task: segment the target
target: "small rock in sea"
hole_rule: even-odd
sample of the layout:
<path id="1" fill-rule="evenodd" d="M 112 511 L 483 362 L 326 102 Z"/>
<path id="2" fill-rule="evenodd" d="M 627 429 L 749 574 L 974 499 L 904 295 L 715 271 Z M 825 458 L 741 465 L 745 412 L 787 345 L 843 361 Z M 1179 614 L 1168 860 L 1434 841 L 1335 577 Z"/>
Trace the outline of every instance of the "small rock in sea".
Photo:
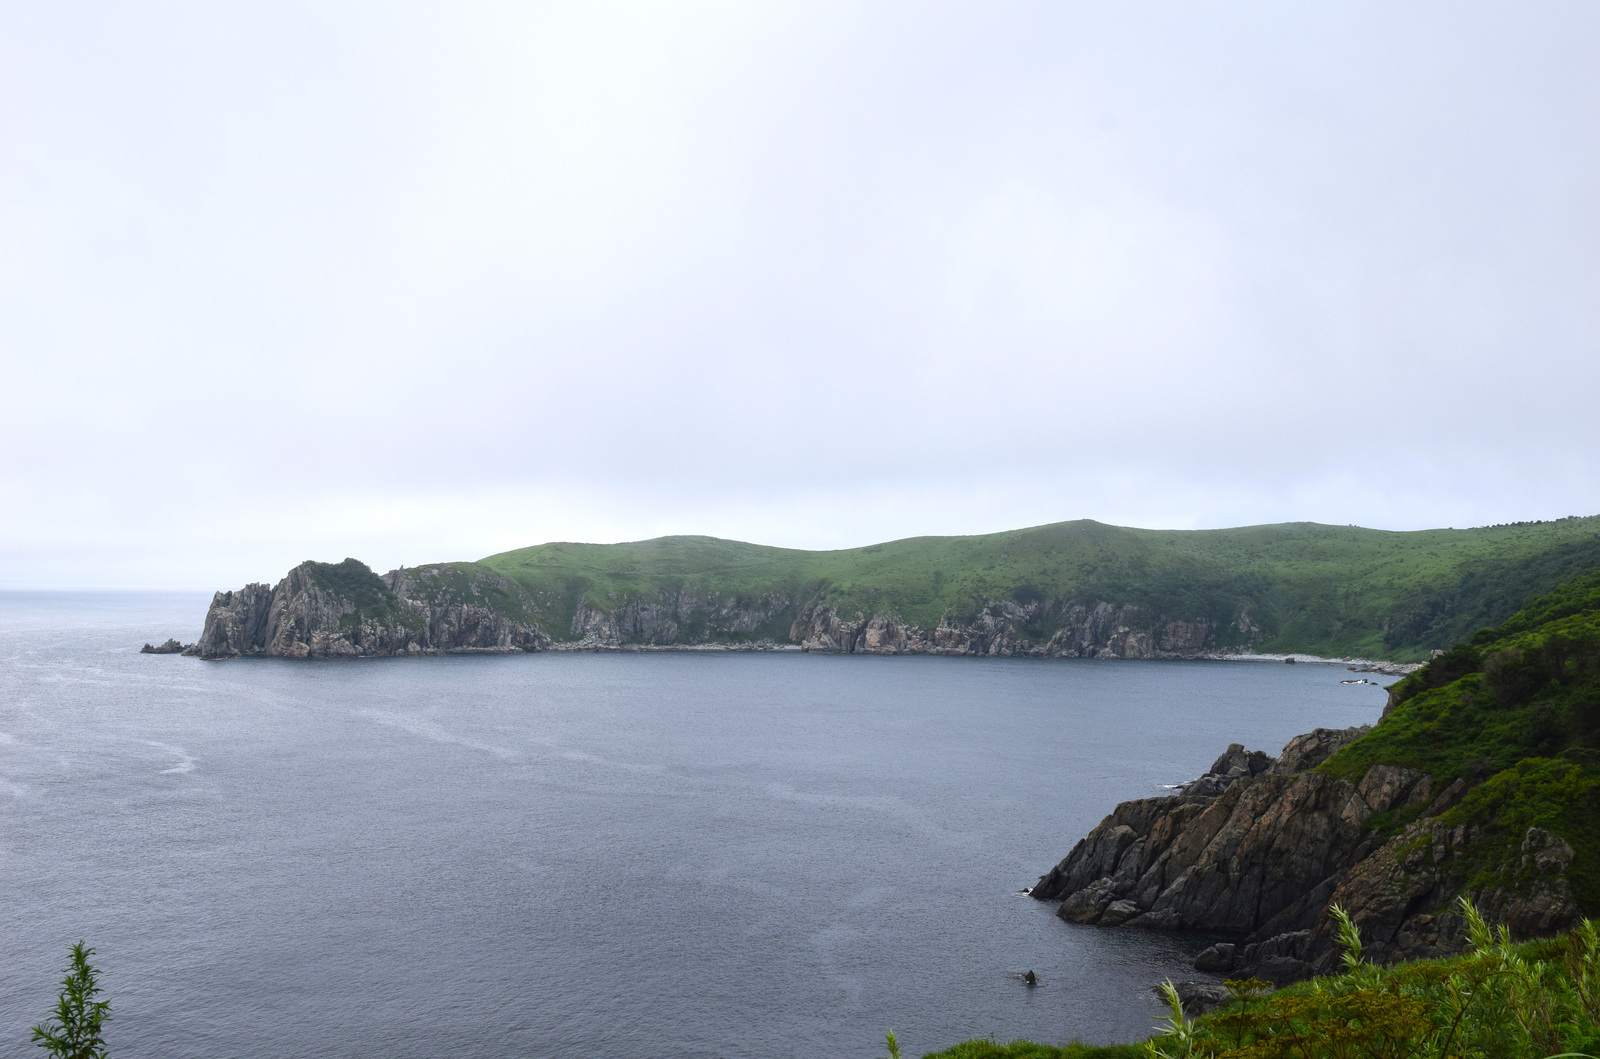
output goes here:
<path id="1" fill-rule="evenodd" d="M 158 647 L 146 642 L 140 650 L 140 653 L 151 654 L 176 654 L 181 653 L 194 645 L 184 645 L 174 638 L 170 638 Z"/>
<path id="2" fill-rule="evenodd" d="M 1030 969 L 1023 975 L 1023 979 L 1026 985 L 1030 987 L 1038 986 L 1038 982 L 1034 971 Z"/>
<path id="3" fill-rule="evenodd" d="M 1285 658 L 1285 664 L 1296 664 L 1297 660 L 1291 656 Z"/>
<path id="4" fill-rule="evenodd" d="M 1216 943 L 1198 954 L 1193 963 L 1194 969 L 1206 972 L 1227 972 L 1233 969 L 1236 945 L 1231 943 Z"/>

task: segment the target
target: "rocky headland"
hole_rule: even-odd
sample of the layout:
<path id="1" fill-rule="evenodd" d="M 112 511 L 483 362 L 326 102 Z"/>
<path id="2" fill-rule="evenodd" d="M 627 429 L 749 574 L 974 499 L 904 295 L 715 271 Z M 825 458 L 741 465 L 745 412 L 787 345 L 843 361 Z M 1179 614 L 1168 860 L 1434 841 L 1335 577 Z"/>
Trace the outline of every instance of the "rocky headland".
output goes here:
<path id="1" fill-rule="evenodd" d="M 582 592 L 564 608 L 477 564 L 444 564 L 395 570 L 380 576 L 355 559 L 336 564 L 304 562 L 275 585 L 257 583 L 214 594 L 200 638 L 184 652 L 208 659 L 260 656 L 291 658 L 370 657 L 482 652 L 585 651 L 706 648 L 768 650 L 789 645 L 808 652 L 1005 657 L 1163 659 L 1219 657 L 1213 622 L 1173 620 L 1143 607 L 1099 601 L 987 599 L 967 621 L 944 616 L 931 629 L 903 619 L 895 611 L 843 613 L 818 587 L 803 601 L 799 592 L 770 591 L 757 596 L 676 587 L 650 598 L 593 600 Z M 1046 638 L 1037 635 L 1042 623 L 1052 630 Z"/>
<path id="2" fill-rule="evenodd" d="M 922 537 L 835 551 L 801 551 L 691 535 L 605 545 L 554 542 L 465 562 L 437 563 L 376 574 L 359 562 L 303 563 L 281 581 L 218 593 L 194 653 L 210 658 L 256 655 L 315 657 L 427 654 L 442 651 L 618 650 L 789 645 L 813 652 L 991 657 L 1171 659 L 1260 656 L 1267 651 L 1382 666 L 1411 662 L 1511 613 L 1521 601 L 1558 583 L 1565 572 L 1600 561 L 1600 517 L 1507 527 L 1404 533 L 1300 524 L 1200 531 L 1150 531 L 1108 526 L 1085 520 L 972 537 Z"/>
<path id="3" fill-rule="evenodd" d="M 1470 786 L 1460 779 L 1439 791 L 1419 770 L 1376 764 L 1356 781 L 1317 772 L 1316 767 L 1371 729 L 1318 730 L 1293 738 L 1276 759 L 1233 743 L 1206 774 L 1169 796 L 1123 802 L 1030 890 L 1033 898 L 1060 901 L 1057 914 L 1070 922 L 1229 934 L 1237 939 L 1212 945 L 1196 959 L 1196 970 L 1284 983 L 1335 971 L 1339 952 L 1329 908 L 1338 903 L 1350 912 L 1380 963 L 1461 952 L 1466 942 L 1464 922 L 1450 910 L 1480 866 L 1471 855 L 1483 827 L 1445 819 Z M 1573 925 L 1582 914 L 1566 876 L 1575 852 L 1557 833 L 1529 826 L 1509 863 L 1501 866 L 1506 886 L 1470 893 L 1481 909 L 1522 937 L 1558 932 Z M 1372 832 L 1375 815 L 1414 810 L 1414 820 L 1387 840 Z"/>
<path id="4" fill-rule="evenodd" d="M 550 639 L 525 617 L 526 600 L 508 580 L 479 572 L 463 573 L 447 566 L 395 570 L 381 577 L 353 558 L 338 564 L 302 563 L 276 585 L 253 583 L 239 590 L 215 593 L 200 639 L 184 653 L 210 659 L 259 656 L 290 658 L 370 657 L 457 653 L 510 653 L 539 650 L 550 646 Z"/>
<path id="5" fill-rule="evenodd" d="M 1385 962 L 1450 955 L 1466 948 L 1466 923 L 1453 909 L 1464 895 L 1517 939 L 1559 933 L 1600 908 L 1600 573 L 1570 583 L 1432 661 L 1391 689 L 1389 704 L 1377 726 L 1311 732 L 1291 739 L 1276 758 L 1235 743 L 1201 776 L 1170 795 L 1121 803 L 1030 890 L 1036 899 L 1059 901 L 1058 915 L 1074 923 L 1209 932 L 1232 937 L 1205 950 L 1194 964 L 1199 971 L 1285 983 L 1335 970 L 1339 957 L 1332 907 L 1348 910 L 1375 960 Z M 1223 992 L 1194 984 L 1185 994 L 1201 1009 Z"/>

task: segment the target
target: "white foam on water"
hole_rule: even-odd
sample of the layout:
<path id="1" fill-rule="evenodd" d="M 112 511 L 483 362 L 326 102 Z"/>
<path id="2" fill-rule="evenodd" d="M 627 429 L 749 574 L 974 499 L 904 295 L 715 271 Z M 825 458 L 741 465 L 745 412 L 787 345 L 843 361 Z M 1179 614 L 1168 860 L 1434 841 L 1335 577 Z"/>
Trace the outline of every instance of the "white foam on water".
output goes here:
<path id="1" fill-rule="evenodd" d="M 485 743 L 452 733 L 432 721 L 415 716 L 371 709 L 358 710 L 358 715 L 384 725 L 433 742 L 454 745 L 490 754 L 502 760 L 519 760 L 523 755 L 518 751 Z"/>
<path id="2" fill-rule="evenodd" d="M 178 763 L 169 768 L 161 770 L 161 774 L 186 774 L 193 771 L 197 760 L 180 747 L 151 740 L 141 740 L 145 745 L 157 748 L 178 758 Z"/>

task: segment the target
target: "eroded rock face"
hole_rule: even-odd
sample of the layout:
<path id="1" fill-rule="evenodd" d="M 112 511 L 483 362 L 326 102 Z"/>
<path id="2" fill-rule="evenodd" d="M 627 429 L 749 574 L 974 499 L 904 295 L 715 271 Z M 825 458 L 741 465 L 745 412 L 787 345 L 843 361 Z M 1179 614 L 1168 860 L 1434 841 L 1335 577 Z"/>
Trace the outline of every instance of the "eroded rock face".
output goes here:
<path id="1" fill-rule="evenodd" d="M 1427 775 L 1392 765 L 1374 765 L 1356 782 L 1308 770 L 1366 732 L 1362 728 L 1310 732 L 1290 740 L 1277 760 L 1232 744 L 1204 776 L 1173 795 L 1121 803 L 1030 891 L 1037 899 L 1061 901 L 1057 914 L 1073 922 L 1229 932 L 1244 937 L 1240 943 L 1212 946 L 1197 961 L 1197 969 L 1252 976 L 1281 984 L 1337 969 L 1336 927 L 1327 909 L 1337 903 L 1349 911 L 1375 960 L 1411 959 L 1460 952 L 1465 943 L 1463 920 L 1449 912 L 1482 860 L 1469 855 L 1482 836 L 1469 824 L 1448 825 L 1437 818 L 1458 803 L 1468 787 L 1460 780 L 1436 796 Z M 1501 889 L 1470 894 L 1486 917 L 1524 938 L 1568 929 L 1580 915 L 1565 874 L 1574 857 L 1571 846 L 1549 830 L 1530 828 L 1512 864 L 1495 876 L 1507 880 Z M 1386 842 L 1377 845 L 1364 825 L 1373 813 L 1424 807 L 1422 817 Z"/>
<path id="2" fill-rule="evenodd" d="M 571 645 L 577 649 L 616 649 L 629 642 L 662 646 L 714 642 L 748 636 L 792 607 L 792 599 L 776 591 L 754 598 L 702 594 L 688 588 L 663 593 L 656 600 L 629 599 L 607 611 L 591 602 L 587 596 L 580 595 L 568 633 L 577 641 Z"/>
<path id="3" fill-rule="evenodd" d="M 1059 915 L 1078 922 L 1102 922 L 1105 910 L 1116 900 L 1132 900 L 1137 912 L 1123 918 L 1138 925 L 1247 933 L 1257 929 L 1343 865 L 1362 839 L 1362 825 L 1371 810 L 1349 782 L 1312 773 L 1293 776 L 1264 775 L 1239 779 L 1217 797 L 1185 796 L 1143 800 L 1121 806 L 1034 889 L 1035 897 L 1063 897 Z"/>
<path id="4" fill-rule="evenodd" d="M 1371 726 L 1360 726 L 1343 729 L 1316 728 L 1311 732 L 1293 737 L 1285 746 L 1270 770 L 1275 774 L 1296 774 L 1315 767 L 1371 730 Z"/>
<path id="5" fill-rule="evenodd" d="M 239 590 L 216 593 L 208 610 L 202 635 L 191 650 L 200 657 L 212 659 L 265 654 L 268 637 L 267 630 L 275 589 L 263 583 L 252 583 Z"/>
<path id="6" fill-rule="evenodd" d="M 1470 879 L 1462 861 L 1470 846 L 1481 838 L 1477 828 L 1460 823 L 1454 827 L 1425 816 L 1340 877 L 1326 902 L 1347 908 L 1375 958 L 1408 960 L 1448 955 L 1462 950 L 1466 943 L 1466 922 L 1452 910 Z M 1571 846 L 1558 836 L 1541 828 L 1528 828 L 1514 862 L 1501 875 L 1509 880 L 1504 888 L 1467 893 L 1490 923 L 1503 923 L 1519 938 L 1552 934 L 1573 927 L 1581 916 L 1565 874 L 1574 856 Z M 1314 925 L 1331 932 L 1325 910 Z"/>
<path id="7" fill-rule="evenodd" d="M 1217 630 L 1210 622 L 1176 619 L 1135 606 L 1054 598 L 988 599 L 974 616 L 958 618 L 945 614 L 932 629 L 906 621 L 895 610 L 843 612 L 824 586 L 795 586 L 752 597 L 689 584 L 661 589 L 655 596 L 579 594 L 572 602 L 545 593 L 536 606 L 523 590 L 472 564 L 445 564 L 384 574 L 387 603 L 358 605 L 312 575 L 331 564 L 307 563 L 276 585 L 255 584 L 216 596 L 208 616 L 207 633 L 191 652 L 209 658 L 264 654 L 286 657 L 420 653 L 442 650 L 604 650 L 735 645 L 756 649 L 785 638 L 808 652 L 1071 658 L 1193 658 L 1213 653 Z M 425 631 L 413 635 L 413 614 L 423 620 Z M 1229 650 L 1241 646 L 1228 627 Z M 1248 645 L 1260 631 L 1247 623 Z"/>
<path id="8" fill-rule="evenodd" d="M 931 630 L 904 621 L 894 613 L 840 615 L 838 608 L 818 599 L 804 605 L 792 625 L 789 637 L 810 652 L 896 654 L 906 653 L 998 657 L 1101 658 L 1191 658 L 1205 653 L 1214 631 L 1209 623 L 1168 620 L 1132 606 L 1119 606 L 1103 601 L 1090 605 L 1052 600 L 988 600 L 973 621 L 953 622 L 947 615 Z M 1059 626 L 1045 643 L 1038 643 L 1023 631 L 1025 626 L 1040 623 Z"/>
<path id="9" fill-rule="evenodd" d="M 476 573 L 463 577 L 447 566 L 394 571 L 372 582 L 362 603 L 317 580 L 308 564 L 301 564 L 275 586 L 256 583 L 236 591 L 215 594 L 200 638 L 187 653 L 210 659 L 256 656 L 295 658 L 362 657 L 474 652 L 501 653 L 539 650 L 549 646 L 551 639 L 536 627 L 512 620 L 501 601 L 514 590 L 506 580 Z"/>

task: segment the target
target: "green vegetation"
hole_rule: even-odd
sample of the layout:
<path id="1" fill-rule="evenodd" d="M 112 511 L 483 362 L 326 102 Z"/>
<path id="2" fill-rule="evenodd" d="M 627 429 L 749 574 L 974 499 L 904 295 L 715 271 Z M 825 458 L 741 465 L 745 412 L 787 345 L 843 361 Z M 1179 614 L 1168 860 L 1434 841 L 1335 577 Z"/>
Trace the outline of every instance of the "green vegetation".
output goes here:
<path id="1" fill-rule="evenodd" d="M 526 593 L 499 573 L 480 563 L 451 563 L 408 569 L 404 571 L 411 583 L 409 596 L 437 608 L 473 605 L 487 608 L 525 625 L 536 625 L 539 619 Z"/>
<path id="2" fill-rule="evenodd" d="M 342 616 L 341 627 L 345 629 L 353 628 L 367 619 L 414 628 L 421 624 L 420 616 L 402 603 L 386 583 L 365 564 L 349 557 L 336 565 L 307 560 L 298 567 L 310 583 L 335 596 L 347 599 L 355 604 L 356 612 Z"/>
<path id="3" fill-rule="evenodd" d="M 81 940 L 71 949 L 71 965 L 66 975 L 53 1017 L 32 1029 L 32 1040 L 52 1055 L 65 1059 L 106 1059 L 106 1044 L 101 1035 L 103 1024 L 110 1020 L 110 1002 L 94 1000 L 100 991 L 97 981 L 97 972 L 87 961 L 95 950 L 87 948 Z"/>
<path id="4" fill-rule="evenodd" d="M 1494 884 L 1528 827 L 1542 827 L 1561 836 L 1577 854 L 1568 874 L 1578 903 L 1588 913 L 1600 912 L 1600 573 L 1579 577 L 1535 600 L 1497 628 L 1483 630 L 1394 686 L 1394 709 L 1373 731 L 1319 766 L 1321 771 L 1355 780 L 1379 762 L 1427 772 L 1436 792 L 1460 779 L 1472 785 L 1461 802 L 1438 819 L 1443 826 L 1477 829 L 1469 858 L 1478 874 L 1467 885 L 1474 890 Z M 1426 810 L 1421 805 L 1368 821 L 1385 837 L 1398 831 Z"/>
<path id="5" fill-rule="evenodd" d="M 1367 735 L 1324 762 L 1319 771 L 1357 781 L 1375 764 L 1399 765 L 1429 774 L 1432 791 L 1444 791 L 1460 779 L 1468 787 L 1458 803 L 1424 826 L 1472 836 L 1451 863 L 1458 891 L 1504 895 L 1525 882 L 1519 847 L 1530 828 L 1540 827 L 1565 839 L 1575 854 L 1564 875 L 1583 914 L 1600 913 L 1600 571 L 1574 578 L 1530 602 L 1493 628 L 1482 629 L 1394 687 L 1394 709 Z M 1354 922 L 1335 907 L 1347 974 L 1304 982 L 1276 992 L 1258 980 L 1228 982 L 1232 999 L 1215 1013 L 1188 1021 L 1169 985 L 1165 1031 L 1139 1049 L 1150 1059 L 1345 1059 L 1349 1057 L 1490 1059 L 1600 1054 L 1600 926 L 1588 919 L 1569 935 L 1514 944 L 1505 927 L 1493 933 L 1469 899 L 1460 899 L 1472 951 L 1460 957 L 1377 967 L 1365 961 Z M 1132 1054 L 975 1041 L 937 1054 L 940 1059 Z M 1423 814 L 1425 804 L 1368 818 L 1376 841 L 1391 838 Z"/>
<path id="6" fill-rule="evenodd" d="M 813 553 L 702 537 L 674 537 L 617 545 L 554 543 L 503 553 L 463 566 L 498 573 L 526 594 L 539 626 L 557 639 L 569 639 L 579 601 L 606 612 L 632 601 L 655 604 L 685 593 L 710 606 L 768 601 L 770 613 L 759 628 L 717 638 L 784 641 L 801 608 L 814 599 L 846 616 L 892 613 L 924 629 L 971 622 L 995 600 L 1034 607 L 1019 632 L 1042 644 L 1062 625 L 1064 603 L 1135 605 L 1164 620 L 1207 622 L 1214 628 L 1212 647 L 1417 660 L 1513 613 L 1523 602 L 1578 574 L 1600 568 L 1600 516 L 1472 529 L 1395 532 L 1304 523 L 1199 531 L 1122 529 L 1085 520 L 982 536 L 913 538 L 853 549 Z M 691 640 L 704 621 L 688 608 L 680 639 Z"/>
<path id="7" fill-rule="evenodd" d="M 1568 936 L 1514 945 L 1505 930 L 1492 931 L 1469 901 L 1462 900 L 1461 912 L 1467 919 L 1473 951 L 1461 957 L 1378 968 L 1361 960 L 1360 938 L 1346 916 L 1342 923 L 1347 973 L 1295 985 L 1277 992 L 1256 980 L 1228 982 L 1232 999 L 1216 1012 L 1194 1021 L 1186 1020 L 1169 985 L 1167 1032 L 1145 1045 L 1150 1059 L 1290 1059 L 1343 1059 L 1347 1057 L 1497 1059 L 1592 1054 L 1600 1050 L 1600 929 L 1588 920 Z"/>
<path id="8" fill-rule="evenodd" d="M 1257 979 L 1227 982 L 1230 999 L 1215 1012 L 1192 1020 L 1187 1017 L 1170 982 L 1163 989 L 1170 1011 L 1160 1020 L 1164 1032 L 1141 1045 L 1051 1047 L 1023 1041 L 1003 1046 L 986 1041 L 968 1041 L 924 1059 L 1198 1059 L 1532 1059 L 1600 1055 L 1600 925 L 1587 920 L 1567 936 L 1513 944 L 1504 928 L 1493 931 L 1471 903 L 1463 899 L 1458 913 L 1466 917 L 1472 951 L 1460 957 L 1377 967 L 1363 960 L 1361 939 L 1350 919 L 1337 909 L 1346 973 L 1300 983 L 1278 991 Z"/>
<path id="9" fill-rule="evenodd" d="M 961 1043 L 947 1050 L 926 1055 L 923 1059 L 1143 1059 L 1149 1054 L 1142 1045 L 1124 1045 L 1094 1046 L 1075 1042 L 1062 1046 L 1042 1045 L 1023 1040 L 1002 1045 L 988 1040 L 974 1040 Z"/>

